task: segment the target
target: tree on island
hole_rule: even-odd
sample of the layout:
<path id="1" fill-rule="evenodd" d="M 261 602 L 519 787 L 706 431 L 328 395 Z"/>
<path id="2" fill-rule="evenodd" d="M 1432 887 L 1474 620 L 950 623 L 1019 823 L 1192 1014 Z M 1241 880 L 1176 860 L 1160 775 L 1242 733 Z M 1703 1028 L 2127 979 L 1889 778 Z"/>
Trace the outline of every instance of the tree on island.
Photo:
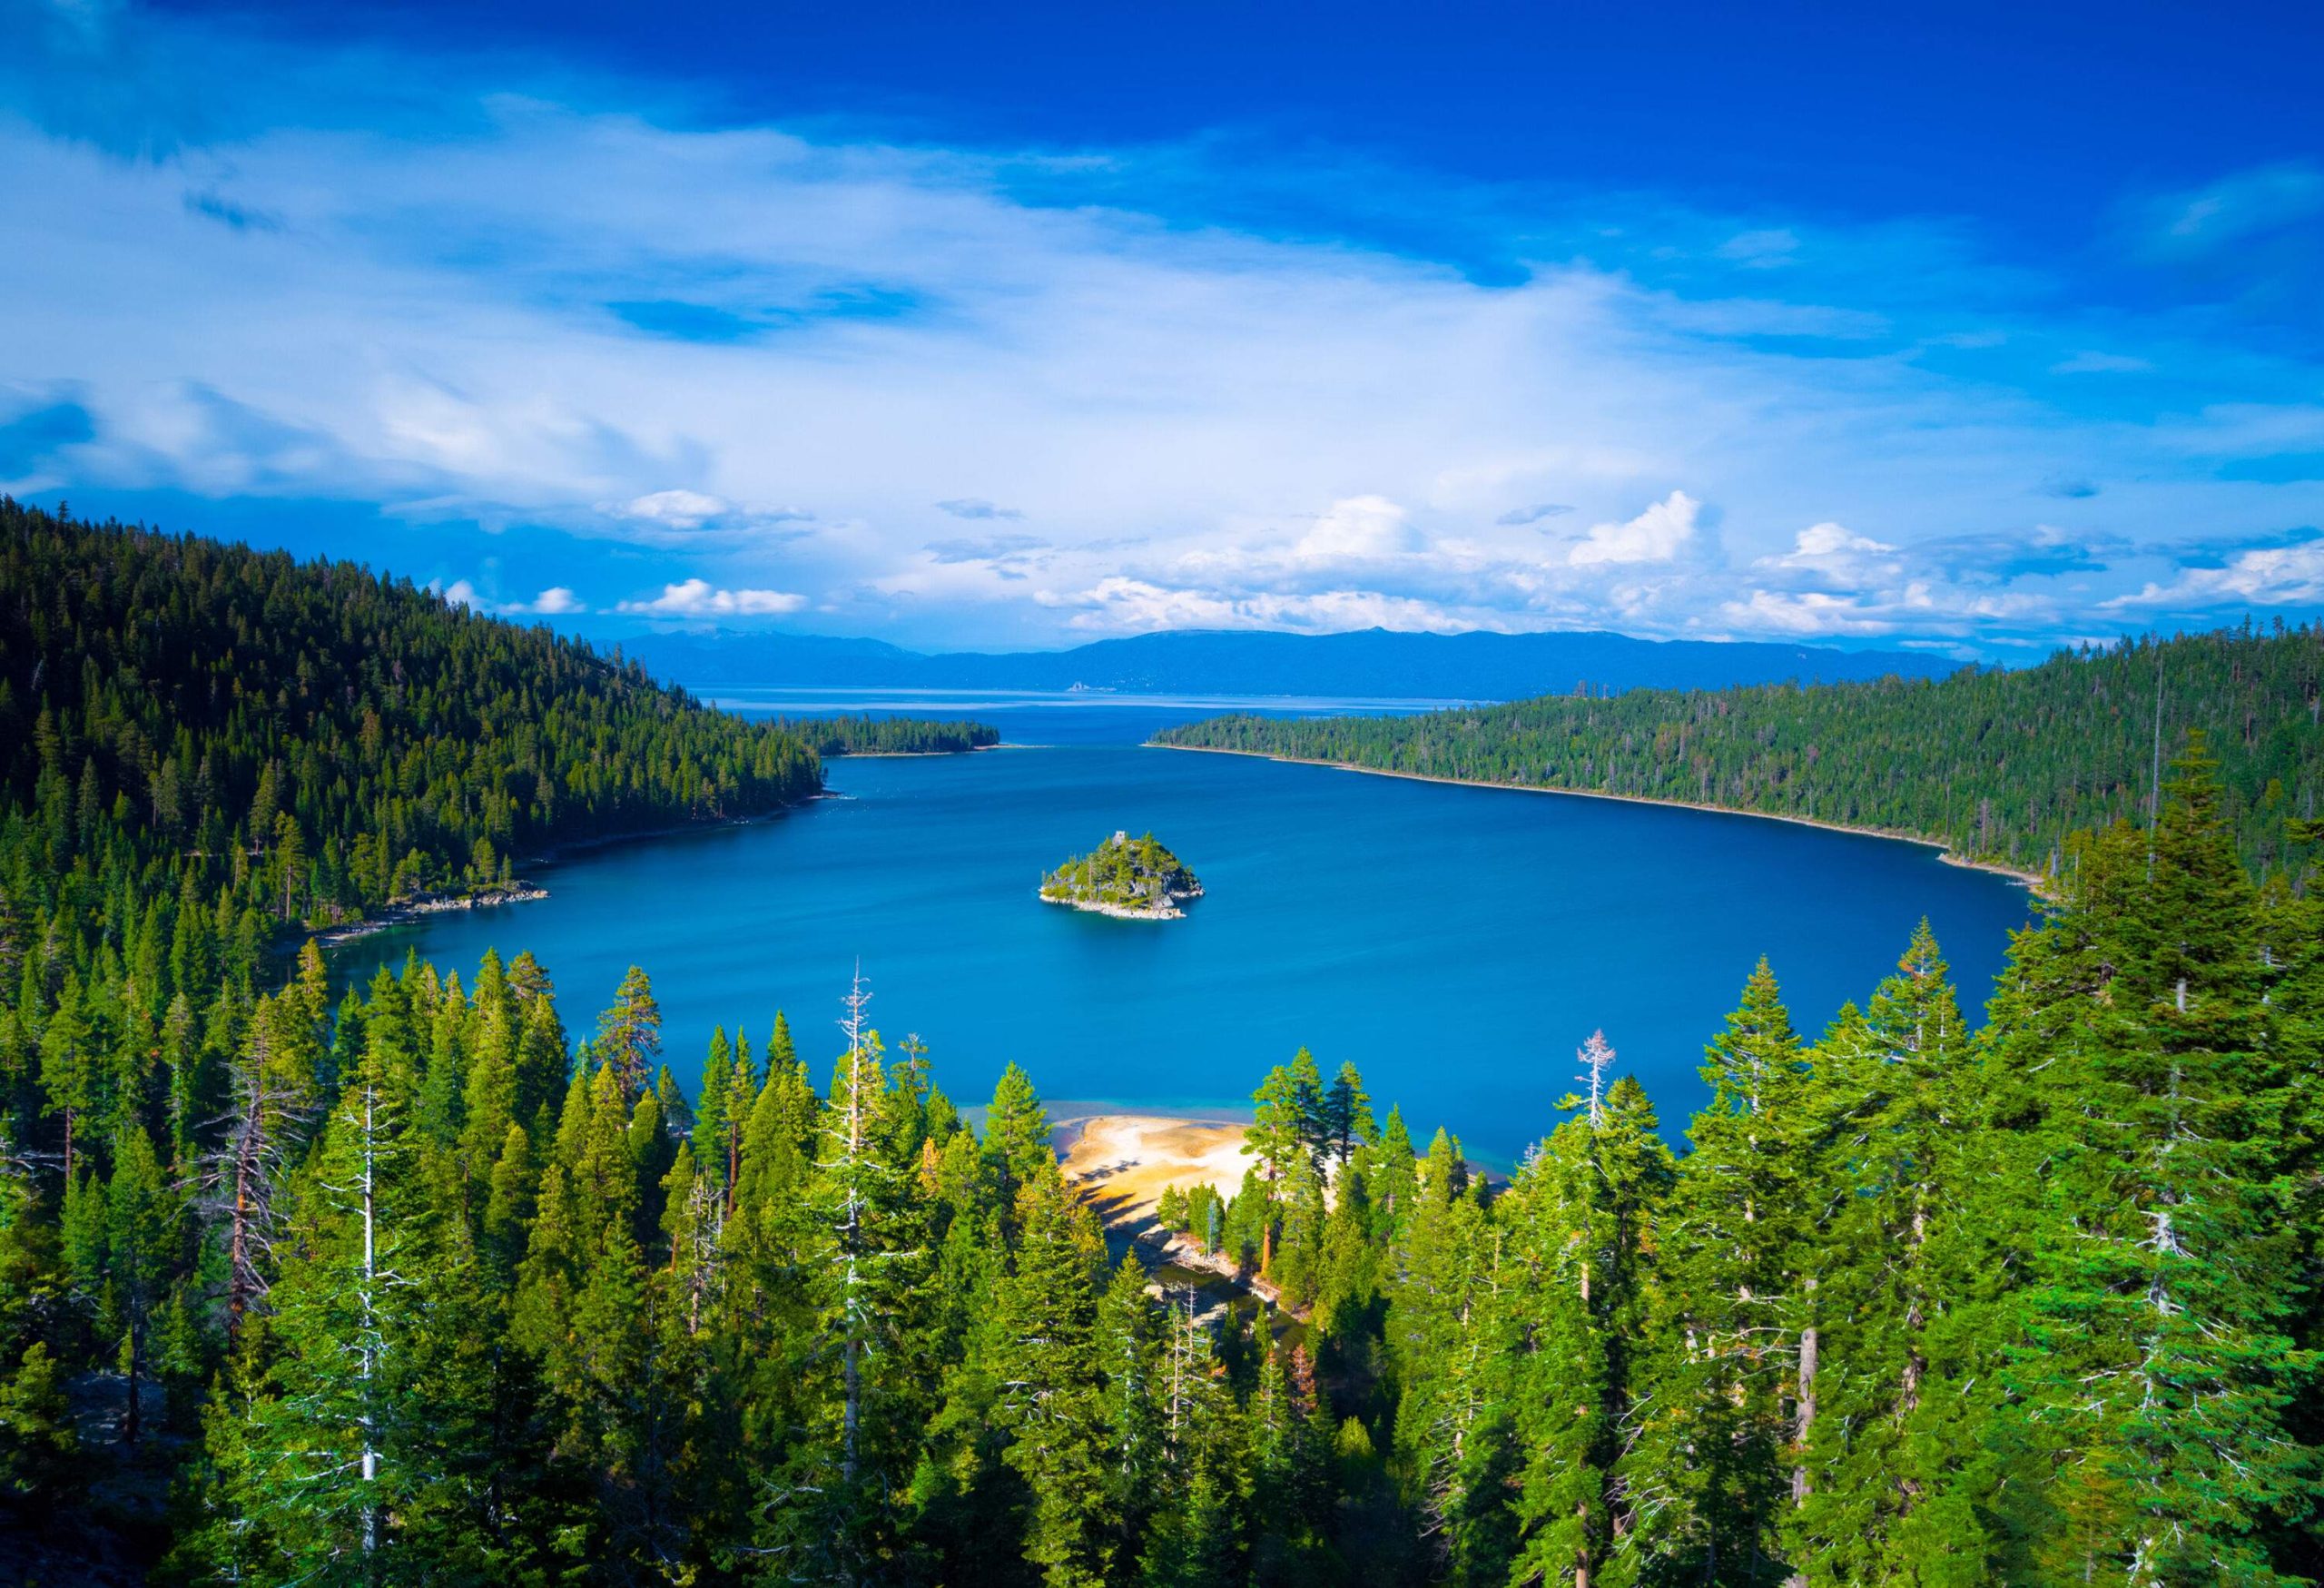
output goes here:
<path id="1" fill-rule="evenodd" d="M 1201 895 L 1202 886 L 1190 870 L 1149 833 L 1133 840 L 1125 830 L 1118 830 L 1109 840 L 1086 855 L 1075 855 L 1042 879 L 1039 893 L 1044 900 L 1086 909 L 1161 917 L 1175 915 L 1177 902 Z"/>

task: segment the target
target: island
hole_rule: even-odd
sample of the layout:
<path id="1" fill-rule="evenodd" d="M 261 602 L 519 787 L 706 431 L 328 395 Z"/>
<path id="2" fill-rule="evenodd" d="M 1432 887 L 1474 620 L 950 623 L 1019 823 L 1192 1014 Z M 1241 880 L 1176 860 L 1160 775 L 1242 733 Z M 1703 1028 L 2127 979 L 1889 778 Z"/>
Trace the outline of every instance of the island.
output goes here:
<path id="1" fill-rule="evenodd" d="M 1182 918 L 1181 902 L 1200 896 L 1204 889 L 1192 872 L 1149 833 L 1133 840 L 1125 830 L 1120 830 L 1086 856 L 1075 856 L 1040 879 L 1039 897 L 1045 902 L 1126 919 L 1157 920 Z"/>

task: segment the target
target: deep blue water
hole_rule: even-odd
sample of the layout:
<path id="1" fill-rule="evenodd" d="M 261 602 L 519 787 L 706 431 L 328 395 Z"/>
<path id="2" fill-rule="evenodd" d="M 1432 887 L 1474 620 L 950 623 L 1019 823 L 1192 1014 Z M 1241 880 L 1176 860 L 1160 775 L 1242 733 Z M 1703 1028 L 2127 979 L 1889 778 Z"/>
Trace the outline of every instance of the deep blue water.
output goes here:
<path id="1" fill-rule="evenodd" d="M 1354 1060 L 1382 1110 L 1398 1100 L 1417 1135 L 1447 1124 L 1479 1159 L 1505 1164 L 1554 1123 L 1580 1042 L 1600 1026 L 1651 1092 L 1674 1139 L 1705 1093 L 1696 1068 L 1758 955 L 1769 956 L 1799 1024 L 1812 1034 L 1846 1000 L 1867 997 L 1924 913 L 1932 920 L 1972 1011 L 1981 1007 L 2028 895 L 2004 879 L 1941 863 L 1934 849 L 1769 821 L 1590 799 L 1436 784 L 1139 745 L 1156 727 L 1219 710 L 1217 701 L 1141 702 L 1099 696 L 1041 702 L 891 697 L 893 710 L 975 715 L 1001 726 L 1008 747 L 969 756 L 840 760 L 829 771 L 833 797 L 756 824 L 686 833 L 527 869 L 552 898 L 403 927 L 340 950 L 336 969 L 360 976 L 411 948 L 468 977 L 487 947 L 533 951 L 552 972 L 568 1028 L 584 1035 L 631 962 L 649 970 L 665 1012 L 666 1057 L 690 1084 L 714 1022 L 762 1037 L 782 1008 L 820 1074 L 837 1046 L 838 1001 L 860 956 L 889 1042 L 915 1031 L 930 1045 L 939 1083 L 964 1103 L 980 1102 L 1013 1058 L 1049 1098 L 1198 1110 L 1243 1105 L 1266 1068 L 1308 1045 L 1326 1070 Z M 1198 873 L 1208 893 L 1177 922 L 1117 922 L 1037 902 L 1039 873 L 1120 828 L 1154 831 Z M 724 697 L 734 707 L 803 713 L 862 704 L 830 695 Z M 1273 709 L 1345 709 L 1345 703 L 1274 703 Z"/>

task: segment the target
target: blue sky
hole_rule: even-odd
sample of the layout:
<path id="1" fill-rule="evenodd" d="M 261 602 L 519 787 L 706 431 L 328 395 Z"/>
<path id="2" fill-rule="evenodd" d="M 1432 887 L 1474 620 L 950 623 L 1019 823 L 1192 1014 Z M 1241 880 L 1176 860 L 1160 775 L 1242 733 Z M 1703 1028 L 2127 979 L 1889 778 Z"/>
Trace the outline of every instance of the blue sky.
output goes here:
<path id="1" fill-rule="evenodd" d="M 1916 646 L 2009 660 L 2063 641 L 2324 607 L 2324 25 L 2313 8 L 1569 5 L 745 8 L 599 5 L 150 7 L 0 0 L 0 192 L 15 236 L 0 255 L 0 487 L 22 497 L 366 560 L 494 609 L 608 636 L 667 625 L 772 626 L 925 645 L 1045 646 L 1167 626 L 1542 628 Z"/>

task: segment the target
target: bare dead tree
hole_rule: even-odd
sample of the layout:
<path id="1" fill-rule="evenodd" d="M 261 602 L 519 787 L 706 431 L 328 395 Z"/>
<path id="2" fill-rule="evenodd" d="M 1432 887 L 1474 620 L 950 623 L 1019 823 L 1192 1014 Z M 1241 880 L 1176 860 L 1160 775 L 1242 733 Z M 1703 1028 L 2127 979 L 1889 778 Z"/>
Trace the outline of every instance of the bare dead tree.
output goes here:
<path id="1" fill-rule="evenodd" d="M 220 1132 L 217 1146 L 196 1159 L 190 1184 L 196 1217 L 207 1228 L 223 1231 L 228 1262 L 223 1293 L 227 1345 L 231 1351 L 246 1315 L 262 1304 L 271 1282 L 274 1242 L 281 1232 L 281 1215 L 276 1200 L 306 1113 L 301 1098 L 271 1072 L 271 1040 L 264 1020 L 254 1023 L 249 1050 L 231 1070 L 232 1107 L 210 1125 Z"/>

